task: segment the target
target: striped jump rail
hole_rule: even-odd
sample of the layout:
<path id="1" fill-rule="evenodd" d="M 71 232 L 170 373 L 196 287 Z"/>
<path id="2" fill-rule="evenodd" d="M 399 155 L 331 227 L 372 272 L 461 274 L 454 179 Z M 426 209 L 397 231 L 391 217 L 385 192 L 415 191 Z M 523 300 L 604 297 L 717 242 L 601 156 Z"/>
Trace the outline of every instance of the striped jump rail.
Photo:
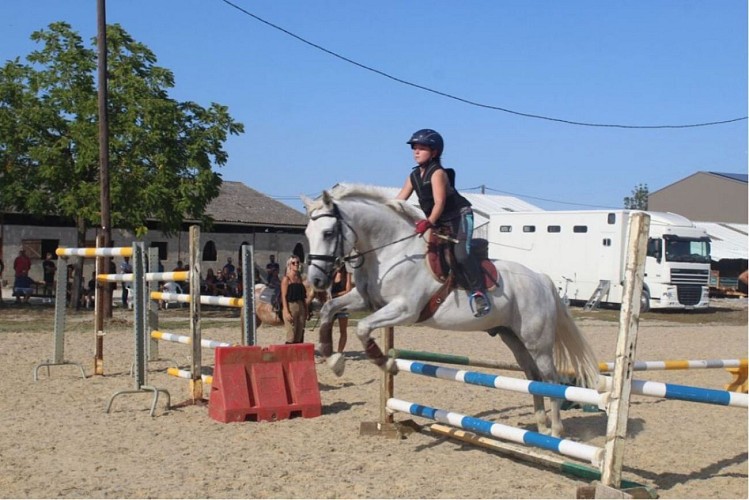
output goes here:
<path id="1" fill-rule="evenodd" d="M 631 394 L 701 403 L 745 408 L 749 407 L 749 395 L 742 393 L 686 386 L 675 384 L 657 382 L 632 379 L 631 390 Z M 606 387 L 606 390 L 610 390 L 612 383 L 612 378 L 607 376 L 602 377 Z"/>
<path id="2" fill-rule="evenodd" d="M 595 405 L 605 409 L 608 399 L 606 394 L 601 394 L 594 389 L 590 389 L 514 378 L 469 371 L 427 364 L 415 361 L 396 359 L 396 365 L 399 370 L 425 376 L 485 387 L 501 389 L 516 392 L 567 400 L 587 404 Z"/>
<path id="3" fill-rule="evenodd" d="M 486 374 L 421 363 L 415 361 L 396 359 L 396 366 L 400 370 L 431 377 L 477 385 L 502 389 L 596 405 L 600 408 L 605 408 L 606 401 L 603 395 L 592 389 L 538 382 Z M 631 394 L 718 405 L 749 408 L 749 395 L 741 393 L 632 379 Z M 611 390 L 612 378 L 607 376 L 602 376 L 601 392 L 607 392 Z"/>
<path id="4" fill-rule="evenodd" d="M 445 410 L 438 409 L 394 398 L 388 398 L 386 408 L 392 411 L 410 414 L 432 420 L 455 427 L 525 445 L 544 449 L 591 463 L 593 466 L 600 467 L 603 457 L 604 449 L 566 439 L 556 438 L 538 433 L 480 419 Z"/>
<path id="5" fill-rule="evenodd" d="M 633 371 L 668 370 L 707 369 L 726 368 L 747 368 L 748 364 L 747 358 L 739 359 L 724 359 L 702 360 L 676 360 L 654 361 L 634 361 Z M 600 362 L 599 366 L 600 372 L 610 372 L 614 370 L 614 362 Z"/>
<path id="6" fill-rule="evenodd" d="M 200 304 L 205 305 L 210 305 L 241 308 L 244 304 L 244 300 L 240 298 L 212 296 L 208 296 L 200 295 Z M 189 294 L 184 294 L 161 292 L 151 292 L 151 299 L 176 302 L 189 303 L 191 299 Z"/>
<path id="7" fill-rule="evenodd" d="M 192 374 L 190 371 L 172 367 L 167 369 L 167 374 L 171 376 L 186 379 L 192 379 Z M 204 383 L 208 384 L 212 384 L 213 376 L 205 374 L 201 374 L 201 378 Z"/>
<path id="8" fill-rule="evenodd" d="M 500 369 L 514 371 L 522 371 L 517 364 L 484 359 L 472 358 L 465 356 L 419 351 L 396 349 L 390 349 L 389 357 L 420 361 L 427 361 L 466 366 Z M 747 358 L 734 359 L 694 360 L 638 361 L 634 361 L 633 371 L 664 370 L 704 369 L 727 368 L 747 368 L 748 364 Z M 599 368 L 600 372 L 610 372 L 614 370 L 614 362 L 599 362 Z"/>
<path id="9" fill-rule="evenodd" d="M 176 271 L 172 272 L 153 272 L 145 273 L 145 277 L 146 281 L 188 281 L 190 276 L 189 271 Z M 97 274 L 97 281 L 108 282 L 130 282 L 134 281 L 134 273 L 121 273 L 117 274 Z"/>
<path id="10" fill-rule="evenodd" d="M 113 256 L 132 257 L 133 253 L 132 247 L 105 247 L 101 248 L 57 248 L 55 252 L 57 256 L 62 257 L 76 256 L 81 257 L 111 257 Z"/>
<path id="11" fill-rule="evenodd" d="M 172 333 L 155 330 L 151 332 L 151 338 L 172 342 L 185 344 L 189 345 L 192 344 L 192 339 L 188 336 L 180 335 Z M 206 339 L 201 339 L 201 346 L 207 348 L 214 349 L 218 347 L 230 347 L 237 344 Z"/>

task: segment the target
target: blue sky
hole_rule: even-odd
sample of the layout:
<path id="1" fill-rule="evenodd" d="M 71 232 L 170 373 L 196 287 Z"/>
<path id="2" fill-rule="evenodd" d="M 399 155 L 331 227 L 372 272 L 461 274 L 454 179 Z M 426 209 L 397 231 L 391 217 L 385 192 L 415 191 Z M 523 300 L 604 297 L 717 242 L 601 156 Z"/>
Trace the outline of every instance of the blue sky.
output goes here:
<path id="1" fill-rule="evenodd" d="M 156 54 L 159 64 L 175 72 L 176 85 L 170 96 L 207 106 L 214 101 L 228 106 L 232 116 L 246 126 L 245 133 L 226 142 L 230 162 L 219 170 L 225 180 L 239 181 L 300 210 L 299 194 L 314 196 L 336 183 L 346 181 L 400 187 L 414 164 L 406 140 L 419 128 L 434 128 L 446 137 L 444 164 L 457 169 L 457 187 L 470 193 L 483 184 L 489 194 L 511 194 L 548 210 L 619 207 L 637 184 L 646 183 L 651 193 L 698 171 L 747 173 L 747 121 L 704 127 L 676 129 L 635 129 L 577 126 L 473 106 L 388 79 L 323 52 L 249 16 L 221 0 L 107 0 L 107 23 L 118 23 Z M 631 125 L 683 125 L 727 120 L 747 116 L 747 2 L 743 0 L 633 0 L 628 2 L 495 0 L 414 2 L 394 1 L 231 1 L 257 16 L 330 51 L 407 82 L 478 103 L 524 113 L 578 122 Z M 4 0 L 0 25 L 0 61 L 25 56 L 36 48 L 28 36 L 55 21 L 65 20 L 87 40 L 96 35 L 96 0 Z"/>

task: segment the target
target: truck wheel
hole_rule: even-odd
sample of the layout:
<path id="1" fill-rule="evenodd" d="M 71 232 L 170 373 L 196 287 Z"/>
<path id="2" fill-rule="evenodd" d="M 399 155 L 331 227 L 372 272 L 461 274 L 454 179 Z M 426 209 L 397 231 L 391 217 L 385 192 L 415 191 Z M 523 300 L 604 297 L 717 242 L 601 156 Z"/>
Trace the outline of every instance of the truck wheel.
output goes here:
<path id="1" fill-rule="evenodd" d="M 640 300 L 640 313 L 645 313 L 649 311 L 650 309 L 650 295 L 648 290 L 643 288 Z"/>

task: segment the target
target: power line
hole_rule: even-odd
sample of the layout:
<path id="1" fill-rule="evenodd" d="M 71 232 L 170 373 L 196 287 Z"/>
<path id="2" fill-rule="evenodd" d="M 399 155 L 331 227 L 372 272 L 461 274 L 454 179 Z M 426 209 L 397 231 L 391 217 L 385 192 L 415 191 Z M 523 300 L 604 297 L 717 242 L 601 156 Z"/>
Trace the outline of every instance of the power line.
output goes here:
<path id="1" fill-rule="evenodd" d="M 312 42 L 258 16 L 228 0 L 220 0 L 223 2 L 246 15 L 301 42 L 339 59 L 363 69 L 377 74 L 393 81 L 469 105 L 503 112 L 519 116 L 579 126 L 609 128 L 636 129 L 677 129 L 702 127 L 726 124 L 746 120 L 746 116 L 725 120 L 692 124 L 674 125 L 634 125 L 593 123 L 569 120 L 521 112 L 497 106 L 485 104 L 473 101 L 401 79 L 385 72 L 360 63 Z"/>
<path id="2" fill-rule="evenodd" d="M 461 189 L 461 191 L 469 191 L 479 189 L 491 191 L 520 198 L 524 198 L 560 204 L 564 205 L 588 207 L 592 208 L 611 209 L 622 208 L 620 207 L 615 207 L 600 205 L 595 205 L 582 203 L 561 201 L 544 198 L 523 194 L 508 192 L 495 189 L 485 186 L 478 186 L 476 187 Z"/>

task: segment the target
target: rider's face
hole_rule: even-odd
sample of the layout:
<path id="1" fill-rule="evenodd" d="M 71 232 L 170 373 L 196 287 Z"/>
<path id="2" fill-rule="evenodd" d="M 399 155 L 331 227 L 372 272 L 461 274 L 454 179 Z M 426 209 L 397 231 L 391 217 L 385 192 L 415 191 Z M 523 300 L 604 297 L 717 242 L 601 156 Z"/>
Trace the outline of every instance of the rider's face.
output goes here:
<path id="1" fill-rule="evenodd" d="M 418 165 L 423 165 L 427 163 L 432 157 L 432 149 L 427 146 L 419 144 L 413 144 L 412 146 L 413 154 L 414 158 Z"/>

